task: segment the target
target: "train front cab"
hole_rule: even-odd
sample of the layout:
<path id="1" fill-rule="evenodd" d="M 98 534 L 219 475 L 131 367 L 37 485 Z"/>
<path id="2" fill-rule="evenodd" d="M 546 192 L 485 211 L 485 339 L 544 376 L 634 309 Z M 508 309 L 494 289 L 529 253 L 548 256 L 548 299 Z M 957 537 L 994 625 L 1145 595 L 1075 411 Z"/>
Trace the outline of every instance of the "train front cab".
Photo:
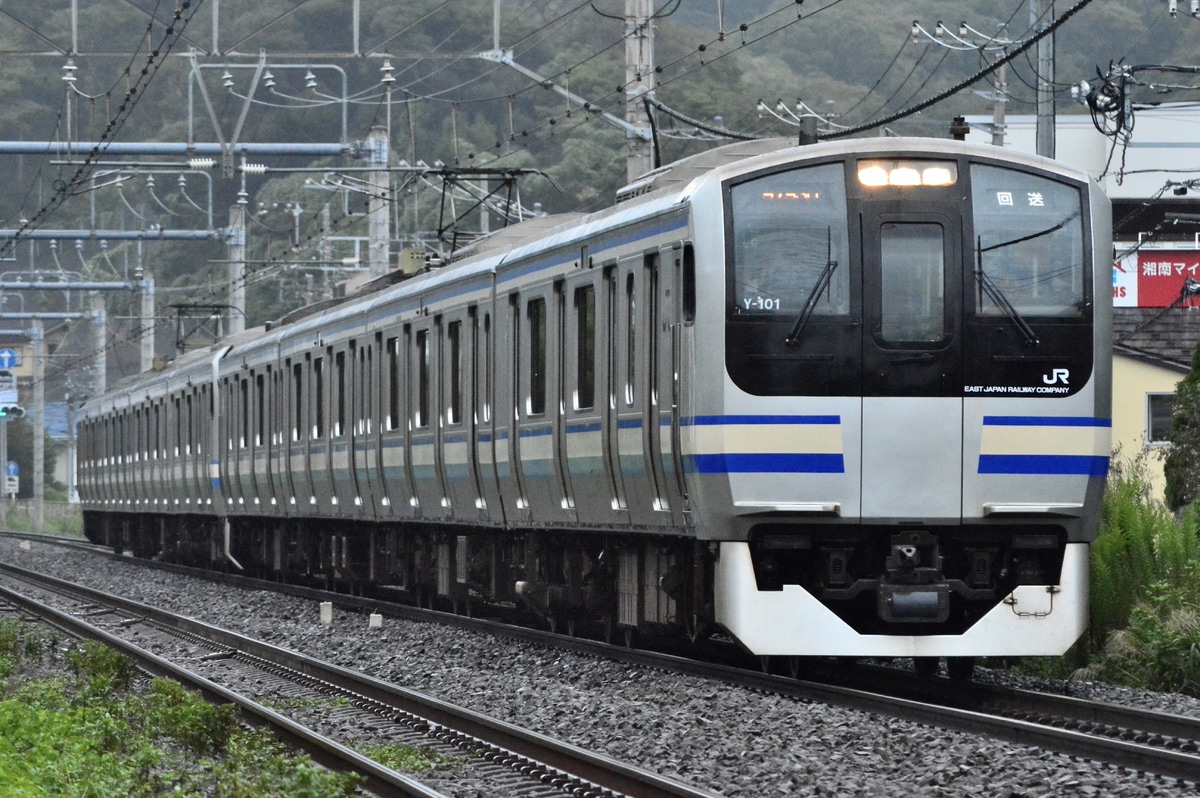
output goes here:
<path id="1" fill-rule="evenodd" d="M 1110 445 L 1109 313 L 1104 298 L 1109 221 L 1107 201 L 1079 178 L 1056 173 L 1031 159 L 1010 165 L 980 149 L 950 146 L 943 152 L 837 152 L 811 165 L 779 164 L 726 182 L 726 192 L 725 411 L 695 419 L 693 469 L 728 481 L 734 539 L 720 542 L 715 573 L 716 619 L 753 652 L 766 655 L 952 656 L 1059 655 L 1081 635 L 1086 623 L 1089 542 L 1094 536 Z"/>

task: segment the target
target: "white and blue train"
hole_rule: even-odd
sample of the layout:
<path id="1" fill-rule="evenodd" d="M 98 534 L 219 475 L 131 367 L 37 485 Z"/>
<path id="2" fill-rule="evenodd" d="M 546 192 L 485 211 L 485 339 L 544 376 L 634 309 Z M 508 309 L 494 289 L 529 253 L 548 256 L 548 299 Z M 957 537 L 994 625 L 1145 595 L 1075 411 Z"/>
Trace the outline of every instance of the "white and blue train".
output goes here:
<path id="1" fill-rule="evenodd" d="M 543 218 L 509 228 L 457 261 L 287 322 L 254 330 L 129 381 L 83 408 L 78 482 L 88 538 L 143 556 L 403 593 L 429 605 L 517 607 L 553 625 L 597 624 L 610 633 L 672 629 L 694 636 L 722 630 L 758 655 L 951 657 L 1060 654 L 1081 635 L 1087 619 L 1089 542 L 1094 539 L 1111 444 L 1110 203 L 1084 173 L 1063 164 L 998 148 L 940 139 L 879 138 L 796 147 L 781 141 L 734 144 L 657 170 L 625 189 L 614 208 L 584 216 Z"/>

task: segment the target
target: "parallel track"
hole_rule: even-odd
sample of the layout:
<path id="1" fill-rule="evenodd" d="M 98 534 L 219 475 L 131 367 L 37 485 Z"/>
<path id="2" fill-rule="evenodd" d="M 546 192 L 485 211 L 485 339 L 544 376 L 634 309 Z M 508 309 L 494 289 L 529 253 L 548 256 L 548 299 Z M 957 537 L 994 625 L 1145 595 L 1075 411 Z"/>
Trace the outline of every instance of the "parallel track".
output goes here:
<path id="1" fill-rule="evenodd" d="M 44 586 L 99 608 L 89 611 L 90 617 L 106 610 L 129 618 L 122 625 L 150 626 L 170 631 L 214 652 L 204 659 L 234 660 L 238 666 L 251 666 L 325 696 L 343 697 L 349 705 L 427 737 L 427 743 L 435 741 L 458 748 L 461 755 L 481 758 L 522 783 L 521 795 L 573 795 L 597 798 L 625 795 L 653 798 L 706 798 L 711 794 L 600 754 L 597 754 L 380 680 L 166 611 L 0 563 L 0 573 Z M 176 667 L 150 654 L 151 672 L 169 675 L 244 706 L 245 699 L 194 674 L 176 677 Z M 394 794 L 431 796 L 439 794 L 398 773 L 402 781 L 386 785 Z M 84 622 L 82 634 L 114 644 L 120 639 Z M 140 663 L 148 655 L 142 651 L 129 651 Z M 359 769 L 371 761 L 357 755 Z M 77 619 L 63 618 L 63 623 L 82 624 Z M 265 709 L 266 717 L 273 721 L 277 714 Z M 310 738 L 300 737 L 301 744 L 311 745 Z M 394 773 L 376 765 L 388 778 Z M 121 650 L 134 648 L 120 640 Z M 352 751 L 334 743 L 334 749 Z M 37 603 L 29 602 L 31 612 Z"/>
<path id="2" fill-rule="evenodd" d="M 668 671 L 687 674 L 806 701 L 814 701 L 897 717 L 933 726 L 984 735 L 1179 781 L 1186 786 L 1200 787 L 1200 719 L 1054 695 L 975 685 L 956 685 L 948 689 L 946 680 L 917 678 L 893 669 L 857 669 L 851 681 L 844 678 L 844 669 L 815 681 L 773 675 L 747 668 L 619 646 L 480 619 L 391 604 L 379 600 L 163 564 L 135 562 L 250 589 L 283 591 L 318 601 L 333 601 L 342 606 L 443 623 Z"/>

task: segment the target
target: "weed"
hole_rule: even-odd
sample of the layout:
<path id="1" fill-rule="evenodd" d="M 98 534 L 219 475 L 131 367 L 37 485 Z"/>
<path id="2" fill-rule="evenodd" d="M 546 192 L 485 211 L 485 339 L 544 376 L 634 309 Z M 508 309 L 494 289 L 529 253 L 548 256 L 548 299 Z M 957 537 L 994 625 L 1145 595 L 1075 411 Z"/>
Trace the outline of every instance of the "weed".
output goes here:
<path id="1" fill-rule="evenodd" d="M 372 744 L 357 747 L 360 753 L 395 771 L 403 773 L 418 773 L 440 768 L 460 766 L 464 760 L 439 753 L 428 748 L 396 744 Z"/>
<path id="2" fill-rule="evenodd" d="M 129 694 L 133 673 L 132 662 L 91 642 L 69 649 L 62 677 L 20 683 L 0 704 L 0 792 L 18 798 L 52 795 L 92 798 L 120 795 L 136 797 L 220 795 L 229 798 L 331 798 L 354 795 L 359 781 L 354 775 L 328 772 L 305 757 L 294 756 L 267 732 L 242 727 L 233 706 L 211 707 L 195 694 L 168 680 L 155 680 L 143 694 Z M 26 642 L 37 629 L 5 626 L 0 632 L 1 641 L 17 654 L 0 654 L 0 665 L 16 670 L 25 651 L 40 651 L 50 636 L 35 635 L 42 644 L 32 646 Z"/>
<path id="3" fill-rule="evenodd" d="M 84 641 L 82 645 L 71 649 L 67 655 L 67 664 L 72 673 L 86 685 L 85 692 L 91 695 L 103 696 L 115 692 L 128 690 L 137 674 L 136 665 L 130 658 L 95 641 Z"/>

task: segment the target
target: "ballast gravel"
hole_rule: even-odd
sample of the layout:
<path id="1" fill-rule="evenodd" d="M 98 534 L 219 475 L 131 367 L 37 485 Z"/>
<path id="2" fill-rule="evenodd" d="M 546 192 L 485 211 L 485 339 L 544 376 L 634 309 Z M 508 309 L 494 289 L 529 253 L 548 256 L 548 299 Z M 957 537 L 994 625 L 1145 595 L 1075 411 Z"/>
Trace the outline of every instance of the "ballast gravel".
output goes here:
<path id="1" fill-rule="evenodd" d="M 317 603 L 270 592 L 234 589 L 86 553 L 70 552 L 35 542 L 25 549 L 16 540 L 0 539 L 0 560 L 177 612 L 352 668 L 640 766 L 723 796 L 758 798 L 765 796 L 932 796 L 1021 798 L 1177 796 L 1194 795 L 1194 785 L 1079 761 L 1031 747 L 931 727 L 901 719 L 753 692 L 690 676 L 682 676 L 427 623 L 387 618 L 380 629 L 369 629 L 366 617 L 357 611 L 335 609 L 334 624 L 322 627 Z M 1020 686 L 1200 717 L 1200 702 L 1180 695 L 1151 693 L 1093 683 L 1037 683 L 1024 678 Z M 1011 675 L 981 668 L 976 678 L 1005 682 Z"/>

